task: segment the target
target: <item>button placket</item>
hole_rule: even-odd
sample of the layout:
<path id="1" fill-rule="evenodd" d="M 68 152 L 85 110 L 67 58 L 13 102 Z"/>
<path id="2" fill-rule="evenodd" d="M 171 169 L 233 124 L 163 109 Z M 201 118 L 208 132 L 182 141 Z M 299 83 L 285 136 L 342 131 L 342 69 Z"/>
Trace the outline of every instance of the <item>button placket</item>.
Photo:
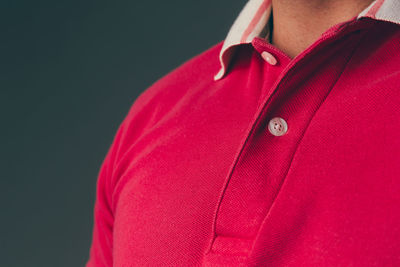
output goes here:
<path id="1" fill-rule="evenodd" d="M 211 243 L 209 253 L 205 260 L 213 263 L 220 259 L 233 258 L 241 252 L 249 258 L 255 258 L 253 246 L 257 245 L 259 240 L 263 240 L 264 249 L 266 243 L 271 244 L 276 241 L 276 232 L 268 228 L 266 217 L 269 213 L 284 181 L 298 144 L 308 126 L 309 122 L 324 101 L 348 63 L 353 51 L 348 43 L 343 42 L 344 50 L 339 44 L 333 50 L 331 47 L 318 51 L 319 53 L 304 52 L 302 57 L 296 58 L 279 82 L 269 91 L 277 93 L 266 94 L 262 107 L 252 123 L 255 123 L 240 150 L 225 182 L 214 217 L 214 223 L 213 227 L 215 244 Z M 274 115 L 290 118 L 291 126 L 291 134 L 285 138 L 276 138 L 265 122 L 270 123 Z M 250 240 L 254 241 L 249 255 L 246 247 L 241 247 L 231 255 L 224 254 L 220 247 L 236 244 L 235 248 L 244 243 L 238 240 Z M 340 51 L 342 60 L 334 61 L 329 65 L 320 64 Z M 288 133 L 281 121 L 273 125 L 271 130 Z M 312 76 L 304 82 L 301 77 L 308 77 L 307 74 L 314 70 L 312 66 L 324 66 L 317 70 L 319 75 Z M 261 39 L 254 42 L 257 51 L 262 54 L 266 48 L 261 46 Z M 282 58 L 284 64 L 288 64 L 290 60 L 282 55 L 279 59 L 279 67 L 282 66 Z M 316 86 L 320 75 L 325 77 L 323 86 Z M 269 233 L 268 230 L 272 232 L 269 238 L 265 238 L 265 233 Z M 359 41 L 355 39 L 352 44 L 356 45 Z M 268 63 L 267 56 L 261 56 Z M 313 46 L 321 46 L 322 41 Z M 273 71 L 279 68 L 267 68 Z M 305 64 L 312 61 L 313 65 Z M 259 248 L 255 253 L 263 250 Z"/>

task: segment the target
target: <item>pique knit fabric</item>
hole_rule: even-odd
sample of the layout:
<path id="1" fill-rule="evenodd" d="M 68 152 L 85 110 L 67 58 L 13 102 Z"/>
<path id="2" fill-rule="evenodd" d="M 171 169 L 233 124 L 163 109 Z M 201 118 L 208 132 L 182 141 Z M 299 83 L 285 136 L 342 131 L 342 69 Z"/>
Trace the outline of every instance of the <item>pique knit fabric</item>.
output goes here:
<path id="1" fill-rule="evenodd" d="M 270 1 L 250 0 L 232 27 L 226 39 L 184 63 L 143 91 L 135 101 L 120 126 L 101 167 L 97 183 L 92 244 L 86 267 L 109 266 L 262 266 L 400 266 L 400 5 L 397 0 L 375 1 L 356 17 L 333 26 L 309 47 L 293 59 L 267 41 Z"/>

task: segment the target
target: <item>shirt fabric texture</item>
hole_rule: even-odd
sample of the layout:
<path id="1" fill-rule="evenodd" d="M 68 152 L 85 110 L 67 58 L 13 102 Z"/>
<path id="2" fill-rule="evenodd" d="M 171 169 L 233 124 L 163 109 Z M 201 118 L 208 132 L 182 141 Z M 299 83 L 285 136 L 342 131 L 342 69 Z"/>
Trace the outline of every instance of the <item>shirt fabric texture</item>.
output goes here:
<path id="1" fill-rule="evenodd" d="M 249 0 L 232 27 L 226 39 L 186 62 L 150 86 L 136 99 L 118 130 L 100 170 L 97 183 L 92 245 L 86 267 L 105 266 L 393 266 L 400 266 L 400 4 L 397 0 L 375 1 L 354 18 L 333 26 L 309 47 L 292 59 L 268 42 L 268 25 L 271 9 L 271 1 Z M 287 122 L 287 132 L 280 136 L 272 135 L 267 126 L 275 116 Z M 266 61 L 263 55 L 275 60 L 275 64 Z"/>

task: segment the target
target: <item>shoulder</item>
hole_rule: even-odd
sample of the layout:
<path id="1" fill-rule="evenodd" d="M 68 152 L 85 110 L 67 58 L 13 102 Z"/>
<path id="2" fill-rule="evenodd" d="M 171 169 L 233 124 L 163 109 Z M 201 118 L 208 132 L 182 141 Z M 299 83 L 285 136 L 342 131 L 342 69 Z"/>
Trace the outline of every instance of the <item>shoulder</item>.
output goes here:
<path id="1" fill-rule="evenodd" d="M 214 76 L 220 68 L 219 55 L 220 50 L 224 42 L 220 42 L 183 63 L 156 81 L 150 86 L 141 92 L 134 101 L 119 128 L 117 134 L 119 142 L 119 155 L 122 156 L 127 149 L 142 135 L 166 116 L 171 116 L 171 111 L 178 105 L 199 92 L 210 86 L 214 83 Z"/>
<path id="2" fill-rule="evenodd" d="M 211 83 L 215 74 L 217 73 L 220 67 L 219 58 L 219 53 L 223 43 L 221 42 L 188 60 L 159 79 L 141 93 L 136 99 L 132 105 L 126 118 L 128 120 L 132 117 L 136 116 L 140 111 L 147 108 L 146 112 L 156 112 L 160 109 L 169 107 L 177 102 L 180 98 L 185 96 L 190 91 L 196 90 L 200 84 L 207 82 Z"/>

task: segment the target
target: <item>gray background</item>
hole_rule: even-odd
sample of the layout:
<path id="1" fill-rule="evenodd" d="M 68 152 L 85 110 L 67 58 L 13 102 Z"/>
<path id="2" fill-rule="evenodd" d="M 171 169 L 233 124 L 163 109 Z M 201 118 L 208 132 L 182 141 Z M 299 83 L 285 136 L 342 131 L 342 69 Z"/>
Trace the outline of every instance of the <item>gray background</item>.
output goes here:
<path id="1" fill-rule="evenodd" d="M 246 2 L 245 0 L 197 1 L 180 0 L 170 1 L 125 1 L 83 0 L 33 1 L 1 0 L 0 5 L 0 139 L 1 163 L 0 196 L 0 266 L 83 266 L 87 260 L 91 241 L 96 178 L 102 161 L 118 127 L 131 105 L 138 95 L 155 81 L 185 61 L 223 40 L 234 20 Z"/>

